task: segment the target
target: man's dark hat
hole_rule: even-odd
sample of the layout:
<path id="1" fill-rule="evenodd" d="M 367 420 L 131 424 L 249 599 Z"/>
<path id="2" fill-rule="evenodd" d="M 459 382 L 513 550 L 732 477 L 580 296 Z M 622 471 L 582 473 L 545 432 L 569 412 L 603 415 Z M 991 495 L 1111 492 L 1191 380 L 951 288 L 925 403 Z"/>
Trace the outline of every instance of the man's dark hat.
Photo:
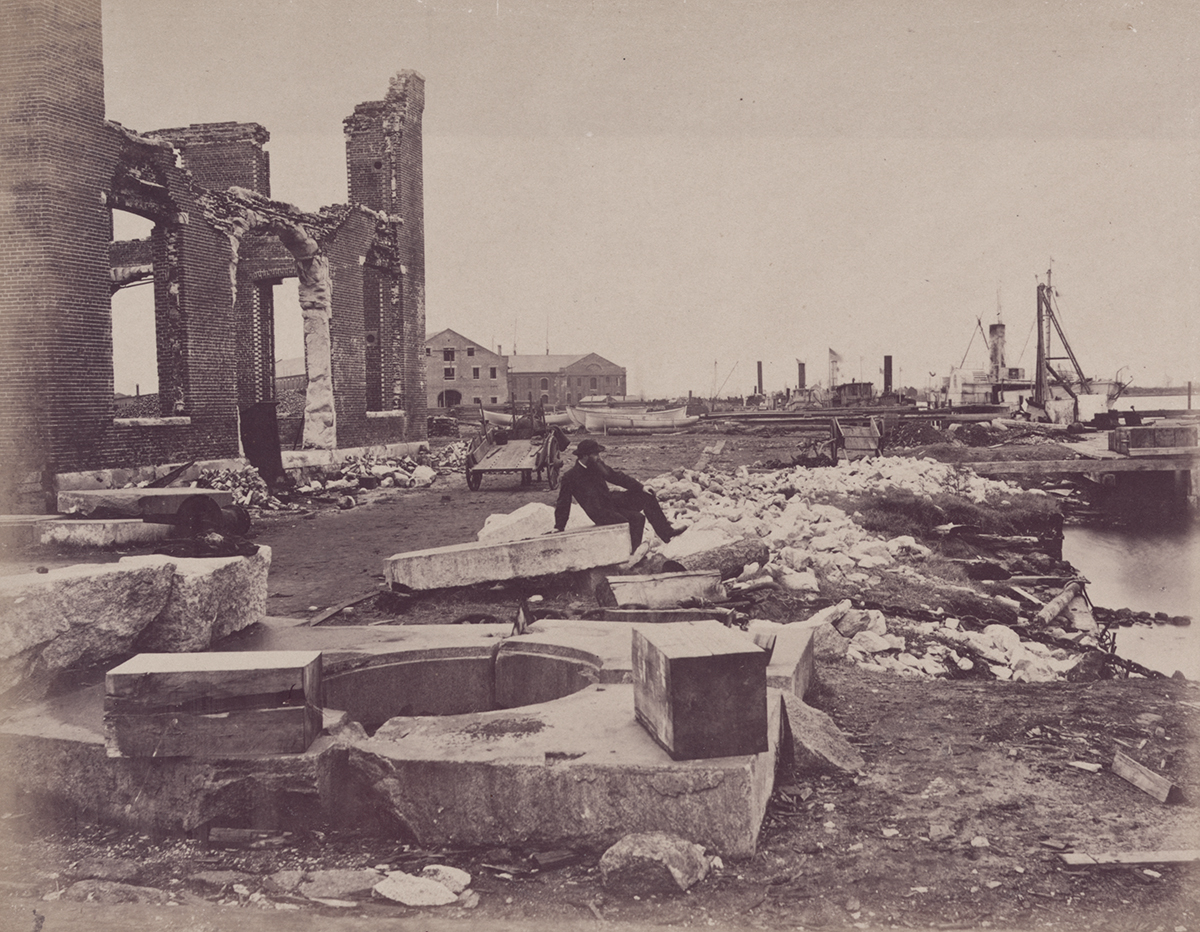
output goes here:
<path id="1" fill-rule="evenodd" d="M 575 452 L 576 457 L 580 457 L 605 451 L 607 448 L 599 444 L 596 440 L 588 438 L 581 441 L 577 446 Z"/>

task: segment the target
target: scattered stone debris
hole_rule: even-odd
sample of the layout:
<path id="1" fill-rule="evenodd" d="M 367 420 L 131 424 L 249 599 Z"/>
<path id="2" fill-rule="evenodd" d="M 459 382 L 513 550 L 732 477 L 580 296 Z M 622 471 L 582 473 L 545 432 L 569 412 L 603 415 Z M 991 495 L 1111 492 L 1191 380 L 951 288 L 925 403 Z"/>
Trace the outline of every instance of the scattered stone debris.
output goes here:
<path id="1" fill-rule="evenodd" d="M 631 895 L 667 894 L 684 892 L 707 875 L 711 864 L 702 847 L 670 833 L 652 832 L 627 835 L 607 850 L 600 859 L 599 868 L 605 885 Z"/>

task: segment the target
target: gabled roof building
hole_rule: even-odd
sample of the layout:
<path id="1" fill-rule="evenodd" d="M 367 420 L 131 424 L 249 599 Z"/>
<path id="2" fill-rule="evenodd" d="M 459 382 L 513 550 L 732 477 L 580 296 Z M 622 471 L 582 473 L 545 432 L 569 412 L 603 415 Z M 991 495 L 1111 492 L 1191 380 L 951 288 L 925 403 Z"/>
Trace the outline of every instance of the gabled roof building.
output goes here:
<path id="1" fill-rule="evenodd" d="M 595 353 L 581 355 L 516 355 L 509 357 L 508 364 L 510 395 L 519 402 L 540 401 L 547 405 L 566 405 L 575 404 L 588 395 L 625 396 L 627 386 L 625 369 Z"/>
<path id="2" fill-rule="evenodd" d="M 461 405 L 502 404 L 508 401 L 508 359 L 451 329 L 446 329 L 425 339 L 424 347 L 427 405 L 431 408 L 448 408 Z"/>

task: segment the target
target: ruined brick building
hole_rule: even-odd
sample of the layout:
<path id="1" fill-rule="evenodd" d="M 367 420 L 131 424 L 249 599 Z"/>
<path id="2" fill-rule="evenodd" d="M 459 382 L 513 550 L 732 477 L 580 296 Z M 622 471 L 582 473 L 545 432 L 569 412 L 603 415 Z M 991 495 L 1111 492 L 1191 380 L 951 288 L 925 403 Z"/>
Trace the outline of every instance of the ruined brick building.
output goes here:
<path id="1" fill-rule="evenodd" d="M 266 129 L 256 124 L 221 123 L 137 133 L 105 119 L 100 0 L 0 0 L 0 159 L 3 165 L 0 205 L 0 314 L 0 511 L 29 510 L 30 491 L 51 492 L 57 473 L 238 456 L 240 417 L 272 400 L 274 378 L 273 289 L 286 279 L 296 281 L 304 322 L 307 387 L 303 441 L 306 448 L 342 449 L 425 437 L 422 141 L 423 77 L 409 70 L 394 77 L 384 99 L 360 104 L 344 122 L 350 202 L 307 214 L 271 198 Z M 121 418 L 115 412 L 111 294 L 147 277 L 153 280 L 159 417 Z M 130 211 L 154 223 L 150 238 L 113 244 L 112 210 Z"/>

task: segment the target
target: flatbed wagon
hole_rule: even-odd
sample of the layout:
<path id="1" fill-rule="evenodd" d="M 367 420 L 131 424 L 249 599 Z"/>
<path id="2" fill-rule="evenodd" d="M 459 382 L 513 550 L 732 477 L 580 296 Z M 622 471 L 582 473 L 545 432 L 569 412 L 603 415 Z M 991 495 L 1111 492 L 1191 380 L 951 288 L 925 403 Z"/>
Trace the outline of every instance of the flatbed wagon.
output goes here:
<path id="1" fill-rule="evenodd" d="M 529 418 L 510 428 L 492 424 L 484 417 L 480 434 L 469 444 L 465 466 L 467 487 L 473 491 L 480 489 L 484 474 L 516 473 L 520 475 L 521 486 L 530 485 L 534 480 L 541 481 L 544 474 L 550 489 L 557 488 L 563 462 L 562 454 L 570 444 L 567 436 L 559 427 L 546 425 L 544 419 L 537 417 L 538 412 L 532 412 Z"/>

